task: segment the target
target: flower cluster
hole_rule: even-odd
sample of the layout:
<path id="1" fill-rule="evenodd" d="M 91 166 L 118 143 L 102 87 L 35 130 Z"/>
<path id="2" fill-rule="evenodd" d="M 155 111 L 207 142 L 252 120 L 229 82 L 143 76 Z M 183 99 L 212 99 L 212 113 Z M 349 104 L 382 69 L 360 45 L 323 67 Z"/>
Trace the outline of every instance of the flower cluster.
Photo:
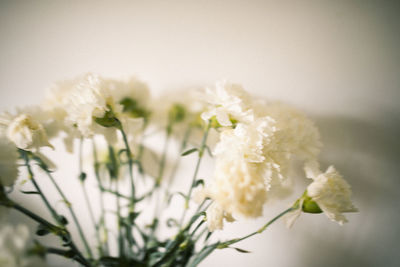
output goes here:
<path id="1" fill-rule="evenodd" d="M 215 88 L 207 89 L 205 99 L 209 102 L 208 109 L 201 115 L 204 120 L 215 121 L 220 133 L 220 139 L 215 148 L 216 165 L 213 180 L 204 190 L 203 195 L 212 199 L 214 202 L 207 212 L 209 230 L 222 229 L 224 218 L 231 222 L 234 218 L 246 217 L 258 217 L 262 215 L 264 204 L 270 199 L 285 196 L 290 192 L 292 184 L 288 175 L 292 160 L 296 158 L 303 161 L 308 177 L 314 173 L 319 172 L 317 161 L 321 146 L 319 132 L 312 122 L 295 109 L 280 103 L 270 103 L 259 100 L 248 95 L 241 86 L 222 82 L 217 84 Z M 329 205 L 320 204 L 322 210 L 326 212 L 327 216 L 341 223 L 344 219 L 337 212 L 355 211 L 349 207 L 350 200 L 349 187 L 344 185 L 338 188 L 328 188 L 324 190 L 314 185 L 318 180 L 320 185 L 322 177 L 318 176 L 309 188 L 309 194 L 313 194 L 314 198 L 320 198 L 320 202 L 327 201 Z M 344 208 L 334 208 L 335 204 Z M 341 201 L 347 205 L 340 205 Z M 342 185 L 346 182 L 342 179 Z"/>
<path id="2" fill-rule="evenodd" d="M 184 90 L 153 99 L 146 84 L 133 77 L 125 80 L 112 79 L 89 73 L 53 85 L 43 103 L 36 107 L 17 109 L 15 113 L 4 112 L 0 116 L 0 212 L 4 213 L 4 209 L 13 209 L 26 215 L 38 223 L 37 236 L 52 234 L 60 239 L 62 248 L 46 247 L 37 242 L 36 249 L 29 252 L 42 257 L 51 253 L 67 257 L 85 266 L 195 266 L 215 249 L 222 249 L 264 230 L 272 222 L 284 215 L 289 226 L 303 213 L 325 213 L 330 219 L 342 224 L 347 221 L 343 213 L 357 211 L 352 203 L 350 186 L 332 166 L 321 173 L 318 158 L 321 148 L 320 135 L 313 122 L 296 109 L 278 102 L 268 102 L 252 96 L 239 85 L 221 81 L 214 87 L 198 91 Z M 74 142 L 79 140 L 79 179 L 92 223 L 96 231 L 96 241 L 87 239 L 71 202 L 53 177 L 56 166 L 46 155 L 46 149 L 56 149 L 54 138 L 62 138 L 67 152 L 74 152 Z M 252 234 L 224 242 L 207 243 L 213 231 L 223 229 L 224 223 L 246 218 L 262 217 L 265 204 L 288 196 L 292 191 L 294 182 L 288 174 L 295 159 L 303 165 L 305 177 L 312 181 L 303 194 L 292 206 Z M 39 258 L 26 255 L 28 235 L 27 228 L 2 226 L 0 230 L 0 266 L 31 266 L 31 260 Z M 48 220 L 12 200 L 20 168 L 25 168 L 34 191 L 19 191 L 25 194 L 39 195 L 52 219 Z M 197 152 L 197 161 L 188 192 L 173 192 L 173 182 L 177 175 L 181 157 Z M 168 209 L 176 194 L 184 198 L 183 215 L 166 219 L 167 226 L 177 228 L 173 236 L 166 239 L 158 236 L 162 211 Z M 35 175 L 37 169 L 47 176 L 65 204 L 70 216 L 60 214 L 48 198 L 47 191 L 42 189 Z M 212 177 L 204 180 L 197 177 L 206 150 L 215 159 L 215 166 Z M 96 178 L 100 197 L 87 194 L 85 180 Z M 91 161 L 88 165 L 83 156 L 83 143 L 88 139 L 92 141 Z M 75 224 L 84 248 L 83 253 L 68 228 L 71 221 Z M 105 207 L 105 194 L 115 197 L 115 210 L 108 212 Z M 145 139 L 160 132 L 165 145 L 159 150 L 155 142 Z M 174 163 L 171 155 L 169 141 L 181 141 Z M 99 201 L 102 209 L 98 214 L 92 211 L 91 201 Z M 192 199 L 199 204 L 189 220 L 185 217 L 191 211 Z M 117 250 L 110 248 L 108 236 L 116 237 Z M 117 230 L 112 232 L 108 223 L 111 216 L 117 223 Z M 152 220 L 148 220 L 148 212 L 153 213 Z M 86 175 L 89 169 L 93 171 L 93 176 Z M 198 250 L 200 241 L 203 246 Z"/>

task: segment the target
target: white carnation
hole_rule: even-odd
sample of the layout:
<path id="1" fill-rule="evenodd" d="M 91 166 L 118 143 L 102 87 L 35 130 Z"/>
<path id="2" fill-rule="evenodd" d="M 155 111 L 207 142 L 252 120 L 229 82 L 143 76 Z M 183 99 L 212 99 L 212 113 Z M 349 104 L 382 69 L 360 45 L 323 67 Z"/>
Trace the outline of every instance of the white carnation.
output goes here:
<path id="1" fill-rule="evenodd" d="M 45 266 L 45 263 L 39 257 L 35 256 L 31 256 L 27 254 L 27 246 L 29 239 L 29 231 L 27 226 L 23 225 L 12 226 L 10 225 L 0 225 L 0 266 L 15 267 Z"/>
<path id="2" fill-rule="evenodd" d="M 135 101 L 138 107 L 144 108 L 147 106 L 150 99 L 150 92 L 148 86 L 144 83 L 134 77 L 130 77 L 129 79 L 121 81 L 120 80 L 108 79 L 106 82 L 111 94 L 116 102 L 119 102 L 125 98 L 129 98 Z"/>
<path id="3" fill-rule="evenodd" d="M 203 120 L 207 121 L 215 116 L 219 124 L 223 126 L 232 126 L 232 121 L 243 122 L 249 122 L 253 120 L 254 116 L 252 108 L 252 103 L 253 101 L 250 95 L 239 85 L 229 83 L 225 81 L 221 81 L 216 84 L 215 88 L 206 88 L 204 99 L 208 104 L 208 110 L 202 113 L 201 116 Z"/>
<path id="4" fill-rule="evenodd" d="M 13 185 L 18 175 L 18 165 L 17 167 L 18 154 L 17 150 L 14 144 L 13 144 L 3 136 L 0 135 L 0 183 L 4 186 L 9 186 Z"/>
<path id="5" fill-rule="evenodd" d="M 274 130 L 274 121 L 267 117 L 248 124 L 238 123 L 235 129 L 226 129 L 221 132 L 221 140 L 217 145 L 214 153 L 216 157 L 216 165 L 214 175 L 214 180 L 207 190 L 207 195 L 212 199 L 226 212 L 235 216 L 244 217 L 257 217 L 262 215 L 263 207 L 267 199 L 267 170 L 264 161 L 263 150 Z"/>
<path id="6" fill-rule="evenodd" d="M 218 203 L 215 202 L 210 205 L 211 206 L 207 209 L 206 214 L 207 224 L 209 231 L 213 232 L 211 231 L 219 230 L 223 229 L 224 220 L 230 222 L 234 221 L 233 217 L 222 208 Z"/>
<path id="7" fill-rule="evenodd" d="M 47 134 L 42 124 L 35 119 L 31 115 L 25 114 L 20 114 L 14 118 L 9 114 L 6 113 L 1 116 L 0 123 L 5 129 L 5 132 L 7 136 L 18 148 L 26 150 L 36 150 L 41 147 L 45 146 L 54 147 L 49 143 Z"/>
<path id="8" fill-rule="evenodd" d="M 341 225 L 347 221 L 342 213 L 347 212 L 356 212 L 357 210 L 353 204 L 351 200 L 351 194 L 352 194 L 350 186 L 336 170 L 333 166 L 330 166 L 325 173 L 323 173 L 314 178 L 314 182 L 308 186 L 307 191 L 308 196 L 312 198 L 312 200 L 316 202 L 323 212 L 332 220 L 336 221 Z"/>
<path id="9" fill-rule="evenodd" d="M 105 80 L 98 76 L 91 74 L 87 74 L 73 87 L 69 95 L 65 108 L 67 115 L 66 119 L 71 125 L 75 125 L 84 137 L 92 137 L 101 126 L 96 123 L 94 119 L 104 117 L 105 113 L 111 110 L 116 113 L 119 113 L 121 107 L 115 104 Z"/>

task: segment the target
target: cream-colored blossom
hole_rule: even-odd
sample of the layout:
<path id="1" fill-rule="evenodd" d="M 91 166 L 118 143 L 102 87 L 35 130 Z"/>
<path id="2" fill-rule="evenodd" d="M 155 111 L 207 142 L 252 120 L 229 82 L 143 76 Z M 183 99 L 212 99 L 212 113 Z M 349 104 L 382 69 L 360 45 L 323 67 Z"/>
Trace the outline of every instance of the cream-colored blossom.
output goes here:
<path id="1" fill-rule="evenodd" d="M 15 267 L 23 267 L 42 266 L 46 266 L 45 262 L 39 257 L 28 254 L 29 230 L 27 226 L 21 224 L 16 226 L 8 225 L 0 225 L 0 266 Z"/>
<path id="2" fill-rule="evenodd" d="M 3 131 L 7 135 L 8 139 L 12 141 L 18 148 L 26 150 L 36 150 L 41 147 L 48 146 L 52 148 L 54 147 L 49 143 L 46 131 L 41 123 L 34 119 L 31 115 L 27 114 L 20 114 L 15 117 L 7 113 L 5 113 L 0 116 L 0 126 L 2 126 L 4 130 Z"/>
<path id="3" fill-rule="evenodd" d="M 275 120 L 276 131 L 274 135 L 274 143 L 277 148 L 276 150 L 284 151 L 297 156 L 306 161 L 315 160 L 319 153 L 322 146 L 319 132 L 312 121 L 306 117 L 303 113 L 290 106 L 277 102 L 268 103 L 258 102 L 258 104 L 254 107 L 258 116 L 268 116 Z"/>
<path id="4" fill-rule="evenodd" d="M 307 195 L 312 198 L 312 200 L 316 202 L 321 209 L 330 219 L 335 221 L 342 225 L 342 224 L 348 221 L 342 213 L 347 212 L 356 212 L 357 210 L 353 204 L 351 200 L 351 194 L 352 194 L 350 186 L 336 170 L 333 166 L 330 166 L 325 173 L 323 173 L 314 178 L 314 182 L 310 184 L 307 188 Z"/>
<path id="5" fill-rule="evenodd" d="M 215 88 L 206 88 L 204 96 L 206 102 L 208 103 L 207 110 L 201 114 L 203 120 L 207 121 L 213 117 L 215 117 L 219 124 L 223 126 L 232 126 L 232 121 L 243 122 L 249 122 L 253 120 L 254 116 L 252 106 L 253 99 L 240 85 L 229 83 L 225 81 L 216 82 Z"/>
<path id="6" fill-rule="evenodd" d="M 269 117 L 265 117 L 257 120 L 250 124 L 238 123 L 234 129 L 228 129 L 221 132 L 220 141 L 216 146 L 214 153 L 217 157 L 219 155 L 230 156 L 238 156 L 249 162 L 262 162 L 266 159 L 263 154 L 264 148 L 270 141 L 269 139 L 274 134 L 275 128 L 275 121 Z M 235 153 L 231 153 L 234 149 Z"/>
<path id="7" fill-rule="evenodd" d="M 216 164 L 212 182 L 207 189 L 207 196 L 216 202 L 218 206 L 228 213 L 238 217 L 257 217 L 262 215 L 263 207 L 267 199 L 268 180 L 267 177 L 268 172 L 264 163 L 263 148 L 269 141 L 269 137 L 274 133 L 273 120 L 267 117 L 258 120 L 250 124 L 238 123 L 234 129 L 227 128 L 221 132 L 221 140 L 217 145 L 214 153 L 216 157 Z"/>
<path id="8" fill-rule="evenodd" d="M 117 113 L 120 111 L 121 107 L 116 104 L 113 99 L 105 81 L 105 80 L 98 76 L 93 74 L 87 74 L 72 88 L 67 100 L 65 108 L 67 115 L 66 120 L 72 125 L 76 126 L 80 132 L 84 137 L 92 137 L 101 126 L 96 123 L 94 119 L 104 117 L 107 111 L 112 111 Z"/>
<path id="9" fill-rule="evenodd" d="M 17 150 L 14 144 L 13 144 L 4 136 L 0 136 L 0 184 L 4 186 L 9 186 L 13 185 L 18 176 L 18 165 L 17 167 L 18 154 Z"/>
<path id="10" fill-rule="evenodd" d="M 211 231 L 219 230 L 223 229 L 224 221 L 225 220 L 229 222 L 235 221 L 234 220 L 234 218 L 221 207 L 218 203 L 215 202 L 210 205 L 211 206 L 207 209 L 206 214 L 207 224 L 209 231 L 213 232 Z"/>
<path id="11" fill-rule="evenodd" d="M 126 98 L 130 98 L 130 99 L 134 100 L 138 107 L 142 108 L 146 108 L 149 102 L 150 98 L 150 92 L 148 86 L 143 82 L 134 77 L 130 77 L 129 79 L 123 80 L 108 79 L 106 82 L 115 101 L 119 103 L 121 101 Z"/>

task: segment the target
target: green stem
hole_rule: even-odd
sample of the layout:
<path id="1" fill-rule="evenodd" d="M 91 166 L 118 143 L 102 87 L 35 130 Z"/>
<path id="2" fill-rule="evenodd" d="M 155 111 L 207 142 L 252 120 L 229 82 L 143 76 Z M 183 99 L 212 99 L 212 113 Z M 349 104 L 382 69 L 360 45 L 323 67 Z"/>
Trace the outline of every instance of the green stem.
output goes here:
<path id="1" fill-rule="evenodd" d="M 52 207 L 46 197 L 37 183 L 34 177 L 34 176 L 30 163 L 29 157 L 27 152 L 23 150 L 20 150 L 20 153 L 25 162 L 25 166 L 26 166 L 28 171 L 29 177 L 40 196 L 43 201 L 50 212 L 53 218 L 61 225 L 62 225 L 61 220 L 60 222 L 60 217 L 57 213 Z"/>
<path id="2" fill-rule="evenodd" d="M 117 193 L 116 198 L 117 214 L 117 218 L 118 236 L 118 242 L 119 254 L 121 258 L 124 258 L 125 256 L 124 243 L 122 230 L 121 221 L 121 207 L 120 198 Z M 119 190 L 118 181 L 115 177 L 115 190 L 118 194 Z"/>
<path id="3" fill-rule="evenodd" d="M 196 165 L 191 184 L 189 190 L 189 192 L 185 201 L 185 205 L 183 214 L 181 218 L 180 225 L 182 227 L 187 211 L 189 207 L 189 203 L 193 189 L 194 185 L 196 181 L 202 159 L 204 154 L 204 150 L 206 145 L 208 135 L 210 128 L 211 123 L 208 123 L 206 127 L 198 153 L 198 157 Z"/>
<path id="4" fill-rule="evenodd" d="M 188 127 L 185 132 L 180 148 L 178 157 L 175 163 L 168 181 L 167 190 L 167 192 L 165 198 L 166 200 L 169 199 L 170 195 L 169 188 L 170 188 L 172 184 L 174 179 L 175 179 L 176 173 L 180 164 L 181 158 L 181 154 L 185 149 L 192 130 L 192 126 L 188 126 Z"/>
<path id="5" fill-rule="evenodd" d="M 63 192 L 56 182 L 51 174 L 47 169 L 43 169 L 46 173 L 49 178 L 55 187 L 65 203 L 78 229 L 78 231 L 83 242 L 86 250 L 89 257 L 92 258 L 93 256 L 92 252 L 84 235 L 83 231 L 75 213 L 73 209 L 72 205 L 67 199 Z"/>
<path id="6" fill-rule="evenodd" d="M 234 239 L 220 243 L 218 246 L 219 249 L 222 249 L 227 247 L 233 244 L 241 241 L 253 236 L 257 234 L 260 234 L 265 231 L 267 227 L 286 214 L 296 209 L 293 207 L 291 207 L 287 209 L 279 214 L 269 221 L 263 226 L 258 230 L 247 235 L 243 237 Z"/>
<path id="7" fill-rule="evenodd" d="M 167 133 L 166 138 L 164 144 L 161 160 L 160 162 L 160 166 L 158 174 L 156 181 L 156 187 L 157 189 L 160 185 L 163 178 L 163 176 L 165 168 L 166 158 L 168 147 L 170 137 L 172 132 L 171 131 L 173 130 L 167 130 Z M 172 129 L 172 127 L 168 126 L 167 129 Z"/>
<path id="8" fill-rule="evenodd" d="M 105 244 L 105 249 L 107 254 L 109 254 L 109 247 L 107 235 L 106 221 L 105 214 L 104 194 L 102 189 L 103 187 L 100 177 L 99 166 L 96 145 L 94 139 L 92 139 L 93 150 L 94 164 L 94 168 L 96 180 L 97 180 L 100 191 L 100 204 L 101 214 L 100 221 L 98 225 L 101 225 L 102 229 L 103 230 L 106 237 Z"/>
<path id="9" fill-rule="evenodd" d="M 80 175 L 79 176 L 82 189 L 84 197 L 89 213 L 90 218 L 96 230 L 96 236 L 97 242 L 99 245 L 99 252 L 101 257 L 103 254 L 101 247 L 101 245 L 98 225 L 96 224 L 92 206 L 91 206 L 88 194 L 85 184 L 86 179 L 86 175 L 83 171 L 82 154 L 83 156 L 83 138 L 80 139 L 79 148 L 79 156 L 78 154 L 79 159 L 78 163 L 79 167 L 79 171 Z"/>
<path id="10" fill-rule="evenodd" d="M 129 172 L 131 188 L 131 199 L 129 207 L 129 212 L 134 212 L 135 204 L 135 188 L 133 174 L 133 161 L 131 152 L 126 134 L 121 124 L 120 125 L 119 129 L 123 137 L 123 139 L 125 146 L 128 159 L 129 167 Z"/>

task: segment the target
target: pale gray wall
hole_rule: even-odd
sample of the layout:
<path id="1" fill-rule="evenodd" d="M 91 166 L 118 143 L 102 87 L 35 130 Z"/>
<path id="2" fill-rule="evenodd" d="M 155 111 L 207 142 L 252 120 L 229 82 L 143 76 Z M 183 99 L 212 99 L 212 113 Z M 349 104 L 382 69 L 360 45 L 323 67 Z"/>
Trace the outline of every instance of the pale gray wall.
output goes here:
<path id="1" fill-rule="evenodd" d="M 219 251 L 204 262 L 201 266 L 221 266 L 223 261 L 230 266 L 288 266 L 398 266 L 400 262 L 398 253 L 400 236 L 399 221 L 399 158 L 400 72 L 399 5 L 392 1 L 121 1 L 0 1 L 0 110 L 10 109 L 16 106 L 39 103 L 46 87 L 55 81 L 89 71 L 111 76 L 135 74 L 145 80 L 156 93 L 172 88 L 213 84 L 216 79 L 224 78 L 241 83 L 250 91 L 261 96 L 289 102 L 305 110 L 313 116 L 321 130 L 324 147 L 322 161 L 324 165 L 335 164 L 353 187 L 355 204 L 359 207 L 361 213 L 349 215 L 349 223 L 341 227 L 322 216 L 302 216 L 293 229 L 288 230 L 278 223 L 264 234 L 238 246 L 252 251 L 252 254 L 241 254 L 234 251 Z M 238 236 L 258 228 L 264 220 L 246 223 L 239 223 L 228 227 L 222 236 Z M 265 214 L 267 219 L 293 199 Z M 70 266 L 69 262 L 59 263 L 52 258 L 52 266 Z M 68 162 L 60 156 L 67 176 Z M 74 189 L 74 183 L 67 183 L 66 187 Z M 20 216 L 14 215 L 14 221 L 23 220 Z"/>

